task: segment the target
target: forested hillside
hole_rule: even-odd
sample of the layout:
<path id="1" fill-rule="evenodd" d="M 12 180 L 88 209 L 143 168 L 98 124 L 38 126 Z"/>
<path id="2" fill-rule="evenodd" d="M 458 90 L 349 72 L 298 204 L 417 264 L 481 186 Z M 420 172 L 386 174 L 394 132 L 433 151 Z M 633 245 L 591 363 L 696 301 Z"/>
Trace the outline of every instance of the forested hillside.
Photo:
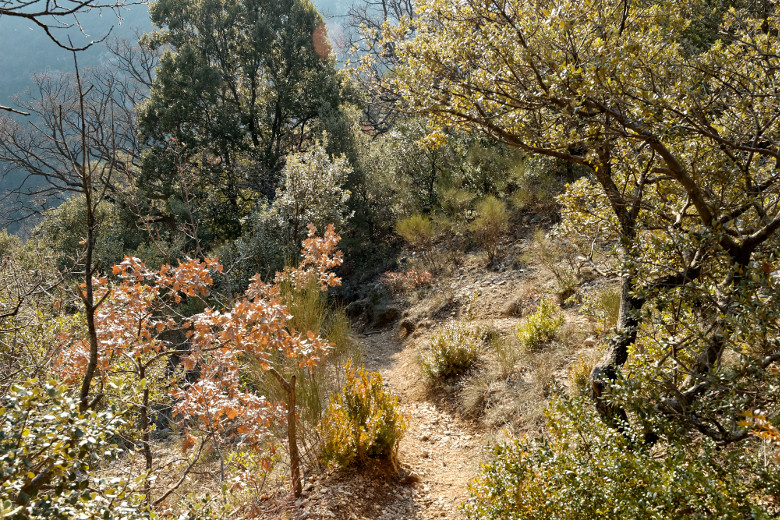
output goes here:
<path id="1" fill-rule="evenodd" d="M 0 232 L 0 514 L 8 519 L 413 519 L 776 518 L 780 513 L 780 335 L 780 235 L 780 13 L 776 1 L 629 2 L 614 0 L 387 0 L 316 4 L 308 0 L 162 0 L 140 5 L 98 0 L 51 2 L 0 1 L 3 76 L 0 85 L 0 165 L 6 230 Z"/>

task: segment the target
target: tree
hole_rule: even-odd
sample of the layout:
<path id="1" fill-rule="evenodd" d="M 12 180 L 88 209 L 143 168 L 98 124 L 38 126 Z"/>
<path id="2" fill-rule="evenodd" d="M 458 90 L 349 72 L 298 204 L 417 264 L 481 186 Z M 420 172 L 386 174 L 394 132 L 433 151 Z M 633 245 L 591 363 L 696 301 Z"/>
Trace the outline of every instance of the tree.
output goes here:
<path id="1" fill-rule="evenodd" d="M 151 98 L 141 108 L 141 135 L 149 148 L 139 184 L 151 200 L 166 201 L 183 197 L 175 182 L 184 169 L 192 171 L 196 181 L 194 188 L 199 211 L 218 240 L 240 236 L 240 219 L 250 211 L 258 194 L 268 199 L 273 197 L 284 155 L 306 142 L 314 121 L 325 106 L 339 106 L 339 86 L 322 19 L 309 0 L 275 0 L 268 2 L 253 0 L 204 0 L 192 3 L 179 0 L 161 0 L 151 7 L 152 22 L 163 29 L 150 35 L 147 44 L 171 49 L 163 57 L 152 87 Z"/>
<path id="2" fill-rule="evenodd" d="M 97 0 L 58 0 L 43 2 L 36 0 L 4 0 L 0 5 L 0 19 L 4 17 L 26 19 L 45 32 L 48 38 L 60 48 L 71 51 L 78 51 L 85 50 L 93 45 L 102 41 L 108 36 L 110 30 L 99 39 L 86 42 L 82 45 L 73 44 L 74 28 L 86 36 L 80 18 L 91 11 L 96 11 L 101 14 L 105 10 L 112 11 L 121 21 L 120 12 L 125 7 L 140 3 L 140 1 L 111 0 L 107 1 Z M 26 112 L 0 105 L 0 112 L 8 112 L 23 115 L 30 115 Z"/>
<path id="3" fill-rule="evenodd" d="M 379 135 L 388 131 L 393 127 L 400 115 L 400 97 L 397 92 L 389 89 L 383 89 L 377 80 L 393 70 L 397 60 L 393 47 L 386 38 L 386 31 L 395 23 L 403 19 L 414 19 L 415 15 L 414 1 L 408 0 L 364 0 L 351 6 L 347 13 L 347 24 L 350 30 L 349 41 L 352 47 L 351 54 L 361 61 L 364 66 L 359 69 L 355 68 L 351 69 L 355 78 L 369 98 L 365 106 L 361 123 L 374 135 Z"/>
<path id="4" fill-rule="evenodd" d="M 29 201 L 41 196 L 44 205 L 51 196 L 61 197 L 65 194 L 77 194 L 83 209 L 83 225 L 80 229 L 83 249 L 78 256 L 74 266 L 83 282 L 77 289 L 78 297 L 82 300 L 87 334 L 90 346 L 88 360 L 82 375 L 80 394 L 80 410 L 84 412 L 95 407 L 104 396 L 102 392 L 92 395 L 92 384 L 98 372 L 99 344 L 96 315 L 107 294 L 95 297 L 95 276 L 101 266 L 96 251 L 99 229 L 99 209 L 116 184 L 122 184 L 131 170 L 135 141 L 132 132 L 133 125 L 112 77 L 90 72 L 84 77 L 78 66 L 77 55 L 73 50 L 75 73 L 71 75 L 40 76 L 36 79 L 37 93 L 23 106 L 40 118 L 40 122 L 21 122 L 7 117 L 0 120 L 0 160 L 25 173 L 22 185 L 15 191 Z M 31 179 L 44 182 L 32 184 L 29 190 L 24 189 Z M 46 485 L 44 478 L 35 485 Z"/>
<path id="5" fill-rule="evenodd" d="M 286 243 L 299 244 L 303 238 L 304 227 L 310 224 L 321 228 L 331 222 L 339 231 L 350 217 L 347 207 L 350 191 L 343 188 L 352 170 L 344 156 L 330 158 L 321 143 L 315 143 L 308 151 L 289 155 L 282 171 L 284 184 L 277 192 L 272 208 L 287 236 Z"/>
<path id="6" fill-rule="evenodd" d="M 136 405 L 128 407 L 136 411 L 137 425 L 146 466 L 144 494 L 147 503 L 156 505 L 166 498 L 175 488 L 171 488 L 153 503 L 151 495 L 151 482 L 153 463 L 150 435 L 153 416 L 152 403 L 167 399 L 163 389 L 176 384 L 181 374 L 166 365 L 170 358 L 189 354 L 182 335 L 179 344 L 173 339 L 183 327 L 181 315 L 176 309 L 187 299 L 201 299 L 209 295 L 209 289 L 213 282 L 210 271 L 221 271 L 221 266 L 214 260 L 188 260 L 175 267 L 164 265 L 157 271 L 149 270 L 138 258 L 127 257 L 113 268 L 113 274 L 120 281 L 112 285 L 106 277 L 97 277 L 93 282 L 95 292 L 103 302 L 96 313 L 94 326 L 98 342 L 96 376 L 101 388 L 123 379 L 132 378 L 129 386 L 138 388 L 140 395 Z M 90 337 L 78 329 L 63 336 L 54 370 L 65 384 L 77 383 L 89 369 L 91 344 Z M 194 463 L 187 466 L 184 475 L 188 473 Z M 111 403 L 119 408 L 125 403 Z"/>
<path id="7" fill-rule="evenodd" d="M 267 284 L 256 274 L 243 298 L 235 302 L 227 312 L 209 308 L 192 319 L 191 352 L 184 360 L 185 368 L 199 366 L 201 375 L 197 382 L 183 389 L 174 391 L 174 396 L 180 399 L 174 410 L 180 417 L 193 419 L 213 440 L 218 449 L 221 439 L 239 436 L 242 443 L 259 452 L 263 451 L 271 440 L 270 426 L 277 421 L 286 421 L 292 493 L 297 497 L 301 494 L 301 474 L 296 428 L 296 369 L 305 367 L 312 368 L 330 351 L 331 345 L 311 331 L 301 334 L 287 324 L 293 318 L 281 300 L 280 284 L 287 283 L 300 290 L 314 285 L 324 291 L 341 282 L 330 270 L 342 264 L 342 253 L 335 248 L 340 239 L 330 224 L 322 237 L 315 236 L 316 228 L 310 224 L 308 238 L 303 242 L 302 259 L 298 267 L 279 272 L 272 284 Z M 248 359 L 252 360 L 273 377 L 286 394 L 286 404 L 274 403 L 241 385 L 238 367 Z"/>
<path id="8" fill-rule="evenodd" d="M 51 41 L 61 48 L 72 51 L 84 50 L 98 42 L 92 41 L 81 47 L 75 47 L 68 35 L 60 36 L 57 32 L 76 27 L 82 28 L 78 16 L 93 10 L 110 10 L 118 14 L 122 7 L 135 4 L 140 2 L 85 0 L 70 0 L 46 2 L 42 4 L 37 0 L 5 0 L 0 6 L 0 16 L 23 18 L 29 20 L 45 32 Z"/>
<path id="9" fill-rule="evenodd" d="M 592 374 L 592 387 L 603 416 L 619 427 L 627 418 L 626 411 L 603 398 L 629 357 L 643 367 L 652 361 L 659 370 L 635 379 L 646 400 L 634 401 L 641 414 L 660 412 L 724 444 L 747 438 L 748 432 L 736 420 L 744 410 L 776 402 L 761 381 L 778 359 L 776 316 L 766 305 L 774 301 L 774 252 L 780 220 L 778 160 L 780 156 L 780 108 L 774 70 L 778 63 L 778 16 L 772 9 L 763 17 L 732 9 L 725 16 L 718 40 L 701 52 L 691 48 L 687 10 L 663 1 L 645 6 L 609 0 L 578 0 L 554 4 L 538 0 L 478 1 L 431 0 L 420 5 L 418 19 L 397 26 L 395 47 L 401 62 L 387 85 L 441 125 L 477 129 L 510 146 L 578 164 L 589 170 L 590 179 L 576 184 L 568 195 L 568 207 L 601 211 L 580 214 L 580 232 L 600 227 L 604 238 L 614 237 L 621 254 L 622 297 L 617 332 Z M 404 42 L 413 27 L 416 36 Z"/>

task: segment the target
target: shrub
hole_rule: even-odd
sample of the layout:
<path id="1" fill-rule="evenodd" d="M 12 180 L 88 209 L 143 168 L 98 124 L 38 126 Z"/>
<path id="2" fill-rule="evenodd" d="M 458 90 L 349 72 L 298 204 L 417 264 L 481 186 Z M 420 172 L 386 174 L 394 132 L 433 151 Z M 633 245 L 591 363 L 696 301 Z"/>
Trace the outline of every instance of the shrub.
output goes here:
<path id="1" fill-rule="evenodd" d="M 563 317 L 555 303 L 550 299 L 543 297 L 540 300 L 536 311 L 527 317 L 524 322 L 517 327 L 517 335 L 523 349 L 527 351 L 537 351 L 554 339 L 563 323 Z"/>
<path id="2" fill-rule="evenodd" d="M 509 215 L 505 203 L 490 195 L 478 204 L 476 209 L 478 216 L 471 224 L 471 229 L 474 234 L 478 244 L 487 252 L 489 262 L 492 262 L 498 253 L 501 238 L 505 235 L 508 229 L 509 221 Z"/>
<path id="3" fill-rule="evenodd" d="M 398 220 L 396 224 L 396 232 L 407 242 L 410 247 L 416 251 L 424 251 L 432 247 L 435 234 L 432 220 L 428 217 L 421 214 L 416 214 L 411 216 Z"/>
<path id="4" fill-rule="evenodd" d="M 353 170 L 345 156 L 330 157 L 326 151 L 327 141 L 323 143 L 316 142 L 309 150 L 288 155 L 282 172 L 283 184 L 277 191 L 273 206 L 280 227 L 286 231 L 287 239 L 286 243 L 296 247 L 306 235 L 306 225 L 312 224 L 321 229 L 331 223 L 339 231 L 352 215 L 347 206 L 351 193 L 343 187 Z"/>
<path id="5" fill-rule="evenodd" d="M 609 330 L 617 324 L 620 309 L 621 297 L 621 293 L 619 288 L 610 287 L 590 292 L 584 299 L 580 312 L 590 315 L 600 320 L 602 330 Z"/>
<path id="6" fill-rule="evenodd" d="M 577 176 L 578 171 L 568 171 L 572 166 L 563 161 L 540 156 L 533 156 L 525 159 L 515 167 L 512 173 L 512 182 L 517 188 L 512 197 L 514 205 L 519 209 L 530 209 L 536 211 L 550 210 L 555 206 L 554 202 L 555 198 L 563 189 L 565 185 L 565 179 L 571 179 Z"/>
<path id="7" fill-rule="evenodd" d="M 361 367 L 356 372 L 348 362 L 345 371 L 345 383 L 342 391 L 332 398 L 318 429 L 322 436 L 322 457 L 326 463 L 344 467 L 354 463 L 363 464 L 370 458 L 388 459 L 395 467 L 396 463 L 397 446 L 408 425 L 408 420 L 401 412 L 398 398 L 384 388 L 381 375 L 377 372 L 373 373 L 367 372 Z"/>
<path id="8" fill-rule="evenodd" d="M 428 346 L 428 351 L 422 356 L 421 367 L 425 376 L 432 380 L 437 380 L 460 375 L 473 365 L 478 357 L 482 342 L 481 334 L 475 329 L 461 322 L 449 322 L 435 333 Z"/>
<path id="9" fill-rule="evenodd" d="M 273 202 L 259 205 L 243 224 L 243 233 L 240 238 L 221 247 L 218 252 L 225 265 L 236 264 L 237 269 L 232 269 L 235 280 L 247 280 L 257 273 L 270 278 L 276 270 L 280 270 L 297 256 L 301 241 L 306 235 L 308 224 L 323 230 L 328 224 L 333 224 L 336 230 L 340 231 L 352 217 L 348 204 L 351 194 L 345 187 L 352 172 L 352 168 L 344 156 L 330 157 L 325 150 L 327 143 L 315 142 L 307 151 L 289 154 L 282 172 L 282 183 L 278 188 Z"/>
<path id="10" fill-rule="evenodd" d="M 468 213 L 473 202 L 477 195 L 467 190 L 453 187 L 441 189 L 440 200 L 441 207 L 448 216 L 454 219 L 462 219 Z"/>
<path id="11" fill-rule="evenodd" d="M 123 519 L 149 518 L 138 505 L 141 497 L 131 492 L 127 479 L 98 478 L 95 472 L 96 466 L 117 456 L 121 452 L 109 441 L 125 422 L 113 409 L 79 413 L 79 400 L 70 396 L 64 387 L 51 384 L 40 385 L 35 381 L 27 381 L 23 386 L 15 385 L 0 401 L 0 511 L 0 517 L 14 520 L 90 518 Z"/>
<path id="12" fill-rule="evenodd" d="M 626 519 L 770 518 L 757 503 L 750 504 L 752 486 L 760 485 L 759 478 L 749 476 L 761 462 L 759 457 L 747 454 L 742 450 L 719 450 L 713 441 L 704 441 L 696 446 L 683 442 L 665 442 L 653 449 L 641 447 L 644 432 L 628 428 L 621 432 L 606 426 L 583 398 L 569 400 L 560 399 L 553 402 L 547 412 L 548 440 L 514 440 L 493 448 L 493 459 L 470 487 L 471 498 L 463 508 L 469 519 L 545 519 L 589 520 L 594 519 Z"/>
<path id="13" fill-rule="evenodd" d="M 539 264 L 554 277 L 558 294 L 565 298 L 572 294 L 577 285 L 578 264 L 577 258 L 578 250 L 571 244 L 553 237 L 546 236 L 543 231 L 537 230 L 529 252 L 527 260 Z"/>
<path id="14" fill-rule="evenodd" d="M 426 270 L 411 269 L 405 272 L 386 272 L 381 278 L 381 283 L 385 285 L 393 294 L 397 294 L 413 290 L 420 286 L 429 285 L 433 279 L 433 274 Z"/>
<path id="15" fill-rule="evenodd" d="M 567 372 L 568 379 L 571 385 L 571 393 L 574 395 L 588 396 L 590 392 L 590 375 L 594 366 L 599 359 L 601 354 L 597 349 L 596 351 L 581 352 L 577 357 L 576 361 L 568 367 Z"/>
<path id="16" fill-rule="evenodd" d="M 435 267 L 435 259 L 433 249 L 434 242 L 436 235 L 436 229 L 432 220 L 427 216 L 420 214 L 416 214 L 409 217 L 403 218 L 396 223 L 396 232 L 400 235 L 413 251 L 419 254 L 424 265 L 430 269 Z"/>

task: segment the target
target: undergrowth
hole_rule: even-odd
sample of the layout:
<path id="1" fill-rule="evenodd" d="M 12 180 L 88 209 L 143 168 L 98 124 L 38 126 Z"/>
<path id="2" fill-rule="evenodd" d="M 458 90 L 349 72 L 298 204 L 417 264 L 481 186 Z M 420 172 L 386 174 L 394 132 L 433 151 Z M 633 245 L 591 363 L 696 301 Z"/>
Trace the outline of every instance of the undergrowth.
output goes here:
<path id="1" fill-rule="evenodd" d="M 355 463 L 363 464 L 370 458 L 386 459 L 397 467 L 396 457 L 398 443 L 408 426 L 408 420 L 401 412 L 398 398 L 385 389 L 381 375 L 377 372 L 371 373 L 361 367 L 356 372 L 348 362 L 345 369 L 345 383 L 341 391 L 332 397 L 318 429 L 322 438 L 322 458 L 327 464 L 344 467 Z"/>
<path id="2" fill-rule="evenodd" d="M 550 343 L 557 335 L 563 323 L 563 316 L 555 303 L 548 298 L 542 297 L 535 312 L 529 315 L 516 329 L 518 338 L 522 349 L 528 352 L 538 351 Z"/>
<path id="3" fill-rule="evenodd" d="M 450 321 L 434 334 L 428 346 L 427 351 L 422 354 L 420 363 L 423 374 L 431 381 L 440 380 L 460 375 L 472 366 L 476 361 L 482 346 L 482 335 L 476 328 L 463 322 Z"/>

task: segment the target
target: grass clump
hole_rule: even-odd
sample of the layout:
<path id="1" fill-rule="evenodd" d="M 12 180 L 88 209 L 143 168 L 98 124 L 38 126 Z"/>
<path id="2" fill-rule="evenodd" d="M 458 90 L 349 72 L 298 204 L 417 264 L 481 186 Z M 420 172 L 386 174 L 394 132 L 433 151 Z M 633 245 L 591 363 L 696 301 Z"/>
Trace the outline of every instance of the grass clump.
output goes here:
<path id="1" fill-rule="evenodd" d="M 462 322 L 451 321 L 435 333 L 428 346 L 428 351 L 422 356 L 421 367 L 423 374 L 430 380 L 440 380 L 460 375 L 473 365 L 477 360 L 482 344 L 482 337 L 478 330 Z"/>
<path id="2" fill-rule="evenodd" d="M 563 323 L 563 317 L 557 305 L 551 300 L 542 296 L 535 312 L 527 317 L 525 321 L 517 327 L 517 336 L 520 341 L 522 349 L 528 352 L 533 352 L 538 351 L 555 339 Z"/>
<path id="3" fill-rule="evenodd" d="M 322 438 L 322 457 L 327 464 L 345 467 L 355 463 L 363 464 L 370 458 L 385 459 L 396 465 L 397 446 L 408 425 L 408 420 L 401 412 L 398 398 L 385 389 L 381 375 L 377 372 L 367 372 L 361 367 L 356 372 L 348 362 L 345 369 L 345 384 L 340 392 L 332 397 L 318 429 Z"/>
<path id="4" fill-rule="evenodd" d="M 501 239 L 508 231 L 509 223 L 509 214 L 505 204 L 500 200 L 492 196 L 488 196 L 477 205 L 476 209 L 478 216 L 471 224 L 471 229 L 475 236 L 477 243 L 488 253 L 488 261 L 492 263 L 498 253 Z"/>
<path id="5" fill-rule="evenodd" d="M 435 233 L 432 220 L 428 217 L 421 214 L 417 214 L 398 220 L 396 224 L 396 232 L 408 243 L 410 247 L 418 251 L 427 249 L 431 247 L 433 242 Z"/>

